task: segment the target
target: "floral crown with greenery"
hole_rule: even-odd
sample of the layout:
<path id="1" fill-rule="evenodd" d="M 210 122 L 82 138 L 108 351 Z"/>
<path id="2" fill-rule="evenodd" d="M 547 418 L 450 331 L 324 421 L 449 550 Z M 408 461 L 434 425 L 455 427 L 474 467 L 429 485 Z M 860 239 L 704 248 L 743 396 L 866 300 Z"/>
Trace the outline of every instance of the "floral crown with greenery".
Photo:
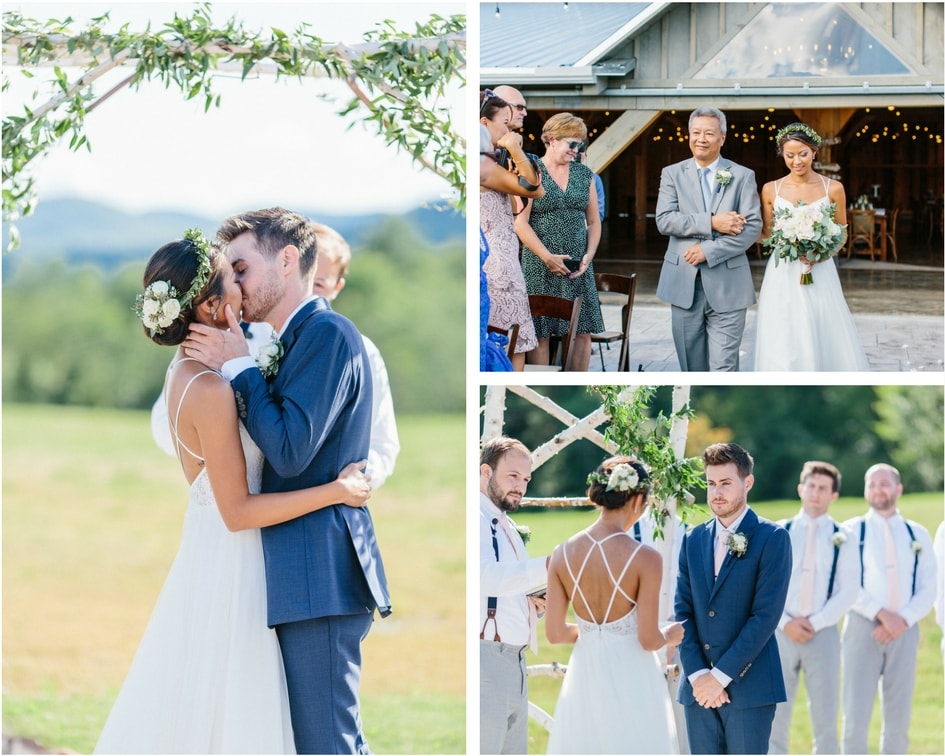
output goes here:
<path id="1" fill-rule="evenodd" d="M 620 463 L 615 465 L 609 474 L 605 472 L 594 472 L 588 475 L 587 480 L 588 487 L 595 484 L 606 485 L 606 491 L 617 491 L 629 495 L 646 491 L 649 487 L 649 475 L 641 463 Z"/>
<path id="2" fill-rule="evenodd" d="M 802 134 L 806 136 L 815 147 L 819 147 L 822 142 L 822 138 L 809 126 L 803 123 L 796 122 L 788 125 L 777 132 L 775 140 L 779 147 L 794 134 Z"/>
<path id="3" fill-rule="evenodd" d="M 189 289 L 182 297 L 170 281 L 156 281 L 149 285 L 142 294 L 137 294 L 134 310 L 141 321 L 150 331 L 152 336 L 163 333 L 179 316 L 182 311 L 192 304 L 206 286 L 213 271 L 214 250 L 209 242 L 199 229 L 193 228 L 185 231 L 182 237 L 193 245 L 197 258 L 197 271 Z"/>

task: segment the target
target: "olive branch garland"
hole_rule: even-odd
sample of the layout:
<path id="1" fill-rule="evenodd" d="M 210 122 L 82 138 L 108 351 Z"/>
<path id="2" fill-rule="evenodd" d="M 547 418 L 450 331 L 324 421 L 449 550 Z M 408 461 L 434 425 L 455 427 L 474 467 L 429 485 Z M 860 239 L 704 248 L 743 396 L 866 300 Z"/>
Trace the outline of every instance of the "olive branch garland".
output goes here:
<path id="1" fill-rule="evenodd" d="M 691 491 L 705 488 L 700 458 L 677 459 L 670 440 L 670 432 L 674 418 L 680 417 L 692 418 L 696 413 L 688 404 L 673 415 L 665 416 L 661 410 L 654 418 L 649 415 L 649 406 L 656 389 L 652 386 L 639 386 L 628 401 L 620 396 L 626 387 L 600 385 L 588 389 L 601 395 L 609 423 L 604 433 L 605 440 L 616 445 L 618 454 L 634 456 L 649 468 L 649 500 L 654 520 L 654 536 L 663 539 L 663 531 L 668 513 L 665 503 L 670 496 L 677 498 L 679 518 L 684 522 L 693 510 L 704 512 L 705 506 L 695 504 Z"/>
<path id="2" fill-rule="evenodd" d="M 344 81 L 355 95 L 337 113 L 372 125 L 387 145 L 406 151 L 414 161 L 445 179 L 456 193 L 458 210 L 465 209 L 465 141 L 454 128 L 443 96 L 451 84 L 465 85 L 465 15 L 433 16 L 410 32 L 398 31 L 389 20 L 364 35 L 365 43 L 356 48 L 324 42 L 303 24 L 291 34 L 273 27 L 267 34 L 247 30 L 233 17 L 220 27 L 212 22 L 209 3 L 203 3 L 189 17 L 176 14 L 157 31 L 132 32 L 126 23 L 116 33 L 103 31 L 108 14 L 93 18 L 85 29 L 72 31 L 70 18 L 41 22 L 11 10 L 3 13 L 4 76 L 3 91 L 7 91 L 10 49 L 16 49 L 16 64 L 24 75 L 32 79 L 35 67 L 52 65 L 55 95 L 48 103 L 2 119 L 2 215 L 9 223 L 32 212 L 37 200 L 31 168 L 34 160 L 68 137 L 71 150 L 92 149 L 83 130 L 87 115 L 125 85 L 136 89 L 152 78 L 179 88 L 188 100 L 203 96 L 205 111 L 221 103 L 211 84 L 221 64 L 240 66 L 243 80 L 255 70 L 300 78 L 312 75 Z M 96 99 L 92 84 L 113 69 L 125 64 L 134 68 L 119 84 Z M 63 69 L 81 62 L 82 73 L 71 80 Z M 14 226 L 10 224 L 11 248 L 19 243 Z"/>

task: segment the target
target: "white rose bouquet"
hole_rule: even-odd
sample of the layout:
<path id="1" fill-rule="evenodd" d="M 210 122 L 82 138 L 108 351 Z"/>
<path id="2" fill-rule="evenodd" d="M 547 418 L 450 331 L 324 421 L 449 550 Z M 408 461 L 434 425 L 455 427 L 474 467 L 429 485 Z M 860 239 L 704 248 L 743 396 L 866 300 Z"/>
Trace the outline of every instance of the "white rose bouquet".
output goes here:
<path id="1" fill-rule="evenodd" d="M 762 242 L 766 254 L 775 254 L 775 266 L 782 259 L 793 261 L 802 259 L 805 264 L 800 282 L 804 286 L 813 283 L 812 268 L 815 263 L 828 259 L 839 251 L 845 239 L 845 226 L 835 223 L 836 204 L 832 203 L 818 206 L 807 205 L 802 202 L 792 208 L 782 208 L 775 211 L 774 226 L 771 235 Z"/>

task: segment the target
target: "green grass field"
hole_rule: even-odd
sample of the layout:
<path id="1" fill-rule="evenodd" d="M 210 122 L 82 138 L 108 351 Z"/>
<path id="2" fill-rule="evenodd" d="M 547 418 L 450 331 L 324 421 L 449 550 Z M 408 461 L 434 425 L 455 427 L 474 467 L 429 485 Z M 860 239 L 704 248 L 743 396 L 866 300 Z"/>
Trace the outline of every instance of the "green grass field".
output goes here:
<path id="1" fill-rule="evenodd" d="M 921 637 L 910 734 L 910 754 L 942 754 L 945 747 L 945 714 L 943 710 L 943 659 L 940 646 L 942 635 L 934 620 L 934 614 L 930 614 L 920 624 Z M 514 518 L 517 524 L 530 526 L 532 535 L 528 548 L 532 556 L 550 553 L 554 546 L 594 522 L 597 513 L 592 510 L 548 511 L 519 512 Z M 906 516 L 921 523 L 933 534 L 942 518 L 943 503 L 941 495 L 915 494 L 902 496 L 899 503 L 901 512 Z M 790 753 L 810 754 L 813 745 L 802 672 L 801 682 L 792 718 Z M 553 716 L 561 680 L 546 677 L 529 678 L 529 699 Z M 567 663 L 571 649 L 570 645 L 550 645 L 543 640 L 543 624 L 539 629 L 539 652 L 537 657 L 529 654 L 528 664 Z M 761 516 L 775 520 L 792 516 L 799 510 L 799 501 L 777 501 L 751 504 Z M 831 507 L 831 514 L 840 521 L 864 513 L 868 505 L 861 497 L 840 498 Z M 529 722 L 529 753 L 542 753 L 546 751 L 547 733 L 534 722 Z M 878 753 L 880 718 L 877 700 L 871 723 L 869 742 L 871 753 Z"/>
<path id="2" fill-rule="evenodd" d="M 35 739 L 51 748 L 90 753 L 126 672 L 178 544 L 188 491 L 175 459 L 163 455 L 151 441 L 147 413 L 78 408 L 3 405 L 3 732 Z M 401 451 L 395 475 L 372 497 L 371 505 L 392 591 L 394 615 L 376 623 L 364 646 L 362 705 L 366 734 L 373 750 L 380 753 L 466 753 L 465 611 L 464 416 L 399 416 Z"/>

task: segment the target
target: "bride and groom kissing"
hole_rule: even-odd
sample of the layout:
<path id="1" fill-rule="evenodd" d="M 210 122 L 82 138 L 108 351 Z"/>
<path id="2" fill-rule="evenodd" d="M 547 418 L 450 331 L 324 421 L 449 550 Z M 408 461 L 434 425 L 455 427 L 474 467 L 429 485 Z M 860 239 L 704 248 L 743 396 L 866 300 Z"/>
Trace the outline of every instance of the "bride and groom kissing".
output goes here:
<path id="1" fill-rule="evenodd" d="M 103 753 L 369 753 L 359 711 L 361 644 L 372 624 L 375 608 L 385 617 L 391 609 L 387 583 L 369 509 L 370 484 L 362 470 L 368 455 L 372 414 L 371 371 L 360 334 L 349 320 L 332 311 L 325 298 L 310 296 L 316 251 L 315 231 L 308 219 L 279 207 L 232 216 L 217 233 L 222 249 L 213 246 L 197 231 L 162 247 L 149 259 L 136 308 L 147 336 L 158 344 L 178 346 L 164 383 L 171 433 L 191 493 L 181 545 L 131 668 L 95 749 Z M 262 366 L 251 356 L 238 321 L 268 322 L 277 335 Z"/>

